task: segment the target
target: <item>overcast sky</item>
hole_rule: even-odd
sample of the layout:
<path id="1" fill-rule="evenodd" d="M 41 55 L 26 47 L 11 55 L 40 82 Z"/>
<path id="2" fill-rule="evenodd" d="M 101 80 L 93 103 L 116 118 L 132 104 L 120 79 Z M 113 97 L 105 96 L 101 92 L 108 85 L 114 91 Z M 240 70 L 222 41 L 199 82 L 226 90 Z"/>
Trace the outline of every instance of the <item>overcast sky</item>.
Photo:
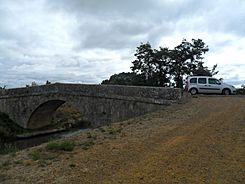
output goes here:
<path id="1" fill-rule="evenodd" d="M 205 56 L 204 62 L 210 67 L 217 63 L 220 72 L 216 77 L 225 79 L 225 82 L 238 86 L 245 83 L 245 0 L 0 0 L 0 86 L 14 87 L 23 86 L 35 81 L 39 84 L 44 84 L 46 80 L 53 82 L 66 82 L 93 83 L 98 84 L 103 80 L 116 73 L 130 71 L 131 62 L 133 61 L 136 48 L 140 43 L 149 41 L 154 48 L 163 47 L 173 47 L 181 43 L 182 38 L 189 40 L 201 38 L 209 46 L 210 50 Z"/>

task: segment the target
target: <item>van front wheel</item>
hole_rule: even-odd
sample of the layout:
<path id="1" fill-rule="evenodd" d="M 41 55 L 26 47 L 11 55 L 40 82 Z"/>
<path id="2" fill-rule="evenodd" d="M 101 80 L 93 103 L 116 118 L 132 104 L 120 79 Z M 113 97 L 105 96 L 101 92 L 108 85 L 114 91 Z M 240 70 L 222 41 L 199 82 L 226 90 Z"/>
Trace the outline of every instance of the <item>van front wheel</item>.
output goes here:
<path id="1" fill-rule="evenodd" d="M 224 89 L 222 92 L 223 95 L 230 95 L 231 93 L 232 92 L 228 89 Z"/>

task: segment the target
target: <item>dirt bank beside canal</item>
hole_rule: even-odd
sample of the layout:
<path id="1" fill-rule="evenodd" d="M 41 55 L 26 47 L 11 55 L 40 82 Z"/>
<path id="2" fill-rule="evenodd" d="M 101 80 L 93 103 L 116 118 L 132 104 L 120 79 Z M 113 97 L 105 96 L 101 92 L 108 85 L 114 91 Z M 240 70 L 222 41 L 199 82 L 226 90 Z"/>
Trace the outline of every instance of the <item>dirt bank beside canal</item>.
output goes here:
<path id="1" fill-rule="evenodd" d="M 228 97 L 218 96 L 213 96 L 207 97 L 203 97 L 193 98 L 189 103 L 183 104 L 176 104 L 168 107 L 164 110 L 126 121 L 113 124 L 113 125 L 85 131 L 71 137 L 67 140 L 75 144 L 70 150 L 60 150 L 56 151 L 48 149 L 47 144 L 7 155 L 0 155 L 0 183 L 87 183 L 106 183 L 131 183 L 189 183 L 223 183 L 245 183 L 245 98 L 241 96 L 232 96 Z"/>

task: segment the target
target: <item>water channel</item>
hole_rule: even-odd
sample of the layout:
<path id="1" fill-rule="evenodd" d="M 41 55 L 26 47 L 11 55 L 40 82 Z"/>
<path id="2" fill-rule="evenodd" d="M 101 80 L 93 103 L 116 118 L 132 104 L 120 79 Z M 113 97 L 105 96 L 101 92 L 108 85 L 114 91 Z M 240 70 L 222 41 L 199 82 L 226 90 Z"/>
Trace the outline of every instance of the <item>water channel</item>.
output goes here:
<path id="1" fill-rule="evenodd" d="M 19 150 L 25 149 L 31 147 L 37 146 L 43 143 L 48 142 L 51 140 L 55 140 L 59 139 L 73 136 L 87 130 L 88 129 L 82 128 L 84 129 L 73 129 L 65 131 L 53 133 L 42 135 L 40 135 L 28 138 L 21 138 L 13 140 L 0 140 L 0 154 L 5 154 Z"/>

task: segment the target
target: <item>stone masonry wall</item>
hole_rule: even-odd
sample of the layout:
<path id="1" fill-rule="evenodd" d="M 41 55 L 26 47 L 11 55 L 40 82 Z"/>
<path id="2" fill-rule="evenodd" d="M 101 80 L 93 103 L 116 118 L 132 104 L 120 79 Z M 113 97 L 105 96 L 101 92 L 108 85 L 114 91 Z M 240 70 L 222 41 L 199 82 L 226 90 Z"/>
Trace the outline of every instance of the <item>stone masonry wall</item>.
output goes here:
<path id="1" fill-rule="evenodd" d="M 0 92 L 0 111 L 7 113 L 12 119 L 25 128 L 38 128 L 48 124 L 53 114 L 58 107 L 65 102 L 70 103 L 79 109 L 84 115 L 85 119 L 91 122 L 93 126 L 99 126 L 112 122 L 124 120 L 136 116 L 164 108 L 164 106 L 172 103 L 181 100 L 183 96 L 180 89 L 167 88 L 151 87 L 126 86 L 104 85 L 90 85 L 68 84 L 60 84 L 55 84 L 25 88 L 9 89 Z"/>

